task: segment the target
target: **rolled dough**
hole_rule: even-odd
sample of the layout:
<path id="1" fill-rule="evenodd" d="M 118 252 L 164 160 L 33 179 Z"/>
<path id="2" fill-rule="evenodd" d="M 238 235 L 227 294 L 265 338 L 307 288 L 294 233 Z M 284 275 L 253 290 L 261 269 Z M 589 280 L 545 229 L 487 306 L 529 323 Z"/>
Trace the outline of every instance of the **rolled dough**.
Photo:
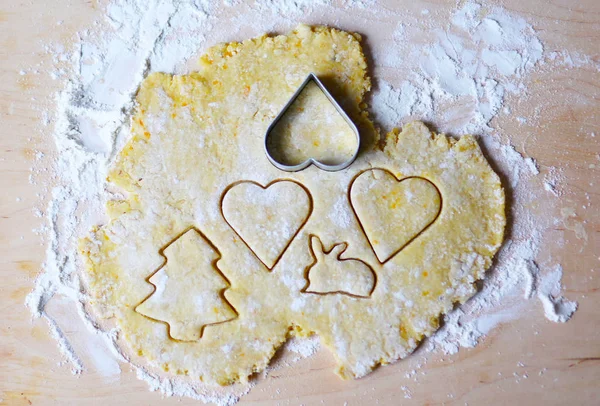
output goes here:
<path id="1" fill-rule="evenodd" d="M 439 316 L 475 294 L 474 282 L 483 277 L 501 243 L 505 224 L 504 193 L 499 179 L 487 163 L 474 138 L 466 135 L 457 140 L 432 133 L 419 121 L 386 135 L 384 149 L 377 146 L 378 133 L 369 119 L 362 97 L 370 88 L 366 62 L 360 46 L 360 36 L 326 27 L 300 26 L 288 35 L 268 36 L 212 47 L 201 59 L 202 69 L 187 75 L 150 74 L 140 86 L 132 122 L 132 136 L 117 158 L 108 180 L 128 192 L 126 199 L 109 203 L 110 223 L 94 229 L 81 243 L 89 299 L 99 317 L 113 318 L 130 350 L 157 367 L 222 385 L 247 379 L 253 372 L 264 370 L 278 347 L 290 336 L 317 334 L 337 359 L 337 373 L 344 378 L 362 377 L 379 364 L 387 364 L 410 354 L 422 339 L 437 330 Z M 351 166 L 340 172 L 325 172 L 312 166 L 298 173 L 280 172 L 269 163 L 263 151 L 264 131 L 309 72 L 316 72 L 360 128 L 362 137 L 361 154 Z M 153 297 L 156 287 L 146 279 L 166 262 L 160 251 L 174 242 L 188 228 L 195 226 L 222 255 L 216 265 L 231 284 L 222 294 L 239 316 L 231 319 L 224 306 L 213 320 L 221 323 L 205 325 L 201 339 L 182 341 L 169 336 L 169 323 L 207 319 L 204 305 L 179 308 L 183 295 L 191 297 L 212 286 L 217 293 L 222 287 L 218 280 L 189 275 L 182 268 L 166 281 L 163 296 Z M 236 182 L 251 181 L 264 187 L 275 180 L 293 180 L 306 188 L 313 206 L 309 216 L 270 271 L 260 258 L 270 263 L 282 240 L 292 235 L 298 218 L 279 222 L 270 215 L 259 216 L 255 210 L 275 213 L 301 209 L 277 206 L 280 198 L 267 199 L 268 189 L 257 188 L 259 205 L 237 198 L 237 231 L 270 228 L 271 238 L 258 237 L 247 245 L 223 217 L 223 193 Z M 369 297 L 357 297 L 341 293 L 317 294 L 303 291 L 307 284 L 306 270 L 313 261 L 309 236 L 316 235 L 325 247 L 346 243 L 345 258 L 359 259 L 376 273 L 376 285 Z M 393 176 L 370 192 L 357 176 L 374 168 Z M 158 321 L 135 310 L 147 299 L 171 310 Z M 180 252 L 183 261 L 195 256 L 200 263 L 212 254 L 198 255 L 192 246 Z M 397 189 L 406 177 L 418 177 L 434 186 L 439 195 L 428 184 L 420 183 Z M 396 192 L 397 204 L 387 205 L 372 197 Z M 378 230 L 374 219 L 390 225 L 389 231 Z M 439 213 L 425 231 L 421 230 L 441 205 Z M 365 286 L 351 286 L 355 292 L 368 292 Z M 320 275 L 318 285 L 325 289 L 329 286 Z M 406 220 L 412 228 L 408 230 L 397 222 Z M 409 239 L 409 243 L 394 255 L 394 251 Z M 372 239 L 381 240 L 374 250 Z M 278 230 L 276 224 L 289 224 Z M 365 276 L 365 284 L 374 282 Z"/>

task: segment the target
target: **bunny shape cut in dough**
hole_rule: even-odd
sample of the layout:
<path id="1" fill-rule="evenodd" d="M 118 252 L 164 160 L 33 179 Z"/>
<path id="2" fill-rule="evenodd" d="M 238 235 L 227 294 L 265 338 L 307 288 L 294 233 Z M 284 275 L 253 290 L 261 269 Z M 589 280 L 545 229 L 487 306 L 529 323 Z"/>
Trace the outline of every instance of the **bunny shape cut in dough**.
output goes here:
<path id="1" fill-rule="evenodd" d="M 309 235 L 310 250 L 314 260 L 312 264 L 306 270 L 307 285 L 302 291 L 306 293 L 329 294 L 344 294 L 360 298 L 369 298 L 375 288 L 376 280 L 376 275 L 372 268 L 362 260 L 351 258 L 340 258 L 349 246 L 346 242 L 334 244 L 329 250 L 326 250 L 321 241 L 316 235 Z"/>

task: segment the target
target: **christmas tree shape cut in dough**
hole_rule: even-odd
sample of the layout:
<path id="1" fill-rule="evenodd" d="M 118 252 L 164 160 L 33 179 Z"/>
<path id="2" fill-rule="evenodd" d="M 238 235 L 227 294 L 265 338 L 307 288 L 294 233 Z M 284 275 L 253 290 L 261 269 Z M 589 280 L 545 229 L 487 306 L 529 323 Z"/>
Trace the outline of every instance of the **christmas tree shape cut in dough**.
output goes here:
<path id="1" fill-rule="evenodd" d="M 376 281 L 376 275 L 370 266 L 361 260 L 353 258 L 340 258 L 348 247 L 348 243 L 341 243 L 335 244 L 327 251 L 318 236 L 312 235 L 309 238 L 310 250 L 314 260 L 312 264 L 308 267 L 306 272 L 307 284 L 303 291 L 307 293 L 328 294 L 344 294 L 360 298 L 369 298 L 374 289 Z"/>
<path id="2" fill-rule="evenodd" d="M 246 181 L 236 182 L 227 189 L 223 195 L 221 208 L 224 218 L 233 229 L 268 269 L 272 270 L 294 238 L 306 222 L 312 212 L 312 198 L 306 188 L 296 181 L 282 180 L 277 180 L 264 186 L 252 181 Z"/>
<path id="3" fill-rule="evenodd" d="M 442 200 L 440 193 L 433 183 L 423 178 L 417 177 L 410 177 L 398 179 L 388 170 L 374 168 L 363 172 L 353 181 L 350 190 L 350 199 L 356 215 L 379 261 L 383 264 L 394 256 L 429 227 L 437 218 L 441 212 Z"/>
<path id="4" fill-rule="evenodd" d="M 171 338 L 183 341 L 194 341 L 200 339 L 205 326 L 229 321 L 237 317 L 236 312 L 224 297 L 223 292 L 229 287 L 229 283 L 225 276 L 217 269 L 216 263 L 221 257 L 217 249 L 198 230 L 190 229 L 174 241 L 162 251 L 167 261 L 163 266 L 147 280 L 155 286 L 155 291 L 136 308 L 137 312 L 145 316 L 168 324 Z"/>

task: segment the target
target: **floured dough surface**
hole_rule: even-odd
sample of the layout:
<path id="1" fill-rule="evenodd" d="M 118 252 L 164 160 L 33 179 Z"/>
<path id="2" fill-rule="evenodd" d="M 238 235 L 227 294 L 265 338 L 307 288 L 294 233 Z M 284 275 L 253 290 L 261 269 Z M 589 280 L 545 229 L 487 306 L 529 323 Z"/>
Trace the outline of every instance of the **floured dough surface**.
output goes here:
<path id="1" fill-rule="evenodd" d="M 371 267 L 366 263 L 358 259 L 341 257 L 349 246 L 345 243 L 340 243 L 333 245 L 328 251 L 322 244 L 319 238 L 312 234 L 309 238 L 311 252 L 314 258 L 314 263 L 309 266 L 306 271 L 307 279 L 307 285 L 303 292 L 319 294 L 344 294 L 364 298 L 368 298 L 374 290 L 376 282 L 376 275 Z"/>
<path id="2" fill-rule="evenodd" d="M 428 228 L 437 218 L 442 208 L 442 197 L 434 184 L 425 178 L 417 177 L 396 178 L 393 173 L 383 169 L 372 169 L 361 173 L 352 184 L 350 190 L 350 200 L 358 218 L 379 260 L 383 263 L 389 259 Z"/>
<path id="3" fill-rule="evenodd" d="M 312 211 L 312 202 L 309 192 L 298 183 L 287 180 L 280 180 L 265 186 L 249 181 L 244 181 L 233 184 L 224 193 L 221 205 L 223 217 L 231 227 L 256 255 L 269 270 L 273 268 L 300 229 L 308 219 Z"/>
<path id="4" fill-rule="evenodd" d="M 127 199 L 109 204 L 110 223 L 96 229 L 80 246 L 86 262 L 85 274 L 92 303 L 100 316 L 114 318 L 128 346 L 154 366 L 220 384 L 246 380 L 251 373 L 265 369 L 277 348 L 292 334 L 305 335 L 316 333 L 337 358 L 337 372 L 344 378 L 365 376 L 375 366 L 403 358 L 415 349 L 421 339 L 437 330 L 439 315 L 475 294 L 474 282 L 483 277 L 501 243 L 505 224 L 504 195 L 498 176 L 491 170 L 473 137 L 465 135 L 458 140 L 431 133 L 422 123 L 413 123 L 387 135 L 384 151 L 374 147 L 374 131 L 361 102 L 370 85 L 358 36 L 325 27 L 313 28 L 301 26 L 287 36 L 265 37 L 214 47 L 202 59 L 203 69 L 183 77 L 152 73 L 143 83 L 137 96 L 138 107 L 132 120 L 132 138 L 119 155 L 108 180 L 129 192 Z M 264 153 L 264 131 L 309 72 L 316 72 L 359 126 L 364 143 L 357 161 L 341 172 L 325 172 L 312 166 L 298 173 L 281 172 L 270 164 Z M 180 247 L 179 262 L 194 259 L 198 271 L 191 275 L 192 265 L 169 267 L 169 247 Z M 177 340 L 169 335 L 169 326 L 183 322 L 182 337 L 193 338 L 191 331 L 203 329 L 201 339 Z M 216 303 L 191 305 L 188 298 L 200 292 Z M 221 255 L 212 268 L 204 266 L 215 254 L 214 247 Z M 339 281 L 327 281 L 327 273 L 344 275 Z M 228 320 L 227 305 L 238 315 Z M 371 184 L 373 177 L 380 177 L 383 183 Z M 166 288 L 156 297 L 159 282 Z M 217 317 L 207 316 L 216 305 Z M 409 229 L 396 222 L 409 220 Z M 290 187 L 278 192 L 274 185 Z M 150 318 L 149 303 L 156 305 Z M 379 229 L 390 222 L 389 231 Z"/>
<path id="5" fill-rule="evenodd" d="M 358 141 L 354 132 L 343 117 L 315 83 L 311 81 L 305 87 L 273 128 L 269 140 L 269 151 L 276 160 L 286 165 L 298 165 L 310 158 L 314 158 L 320 162 L 329 165 L 339 165 L 351 159 L 357 148 Z"/>
<path id="6" fill-rule="evenodd" d="M 155 320 L 165 322 L 170 326 L 169 334 L 173 339 L 188 341 L 198 340 L 205 326 L 230 321 L 236 317 L 235 311 L 222 296 L 229 285 L 227 280 L 216 267 L 216 263 L 220 257 L 220 253 L 198 232 L 191 229 L 178 238 L 164 250 L 165 265 L 149 278 L 149 282 L 155 286 L 155 290 L 148 299 L 143 302 L 136 308 L 137 312 Z"/>

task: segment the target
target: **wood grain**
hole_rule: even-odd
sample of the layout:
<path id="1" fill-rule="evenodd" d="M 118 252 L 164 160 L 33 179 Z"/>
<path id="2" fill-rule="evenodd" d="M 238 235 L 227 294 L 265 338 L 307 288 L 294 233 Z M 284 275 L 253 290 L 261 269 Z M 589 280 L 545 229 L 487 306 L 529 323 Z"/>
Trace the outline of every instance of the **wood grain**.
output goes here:
<path id="1" fill-rule="evenodd" d="M 563 325 L 545 321 L 540 304 L 532 302 L 520 319 L 495 329 L 475 349 L 464 349 L 452 356 L 430 355 L 414 376 L 405 376 L 426 359 L 419 355 L 380 369 L 363 379 L 349 382 L 339 380 L 332 372 L 333 360 L 325 348 L 313 357 L 274 372 L 242 400 L 242 404 L 348 405 L 369 404 L 600 404 L 600 210 L 600 72 L 589 67 L 571 67 L 532 76 L 529 86 L 530 98 L 509 100 L 514 115 L 539 115 L 538 124 L 520 123 L 510 116 L 495 120 L 494 125 L 510 135 L 518 150 L 536 158 L 542 172 L 535 187 L 542 188 L 543 177 L 552 166 L 563 168 L 563 195 L 548 215 L 559 219 L 545 233 L 541 260 L 560 262 L 565 270 L 563 281 L 568 298 L 578 300 L 580 308 L 571 321 Z M 0 181 L 0 272 L 3 282 L 0 287 L 0 397 L 6 405 L 93 404 L 198 404 L 190 399 L 164 398 L 150 391 L 125 365 L 119 378 L 111 380 L 93 371 L 75 377 L 64 363 L 43 319 L 34 320 L 23 303 L 43 262 L 45 246 L 40 236 L 31 230 L 45 226 L 32 210 L 40 205 L 38 193 L 43 194 L 45 172 L 35 176 L 37 184 L 28 183 L 35 150 L 49 154 L 42 162 L 49 165 L 53 149 L 49 128 L 40 126 L 41 110 L 51 104 L 51 96 L 61 84 L 42 74 L 19 74 L 19 70 L 34 67 L 42 72 L 50 66 L 51 55 L 44 53 L 41 43 L 68 41 L 76 32 L 101 17 L 102 7 L 95 1 L 62 1 L 52 2 L 3 2 L 0 6 Z M 548 51 L 567 49 L 591 56 L 600 63 L 600 3 L 596 0 L 531 1 L 505 0 L 501 5 L 531 20 Z M 381 7 L 399 7 L 418 14 L 423 7 L 431 10 L 431 18 L 447 15 L 456 4 L 443 1 L 387 1 Z M 376 68 L 372 73 L 391 80 L 399 74 L 390 68 Z M 341 27 L 361 32 L 361 26 L 374 23 L 357 20 Z M 366 36 L 367 49 L 379 39 L 373 27 Z M 561 208 L 575 208 L 576 218 L 562 219 Z M 392 29 L 397 21 L 377 21 L 379 30 Z M 588 235 L 586 239 L 573 230 L 578 222 Z"/>

